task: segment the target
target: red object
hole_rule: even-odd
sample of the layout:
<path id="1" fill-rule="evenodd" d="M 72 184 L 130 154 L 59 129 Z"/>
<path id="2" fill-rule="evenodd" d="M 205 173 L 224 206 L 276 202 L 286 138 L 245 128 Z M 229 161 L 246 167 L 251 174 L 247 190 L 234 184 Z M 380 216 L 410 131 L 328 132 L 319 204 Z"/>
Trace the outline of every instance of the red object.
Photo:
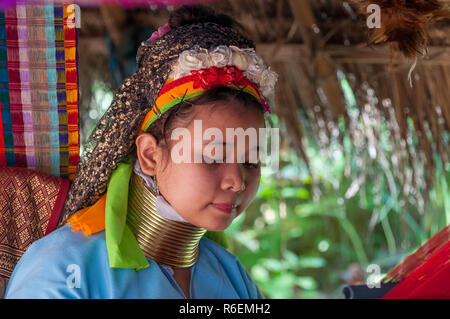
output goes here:
<path id="1" fill-rule="evenodd" d="M 229 83 L 232 83 L 238 86 L 250 85 L 252 83 L 244 77 L 242 71 L 233 66 L 227 66 L 220 68 L 214 66 L 209 68 L 205 69 L 191 71 L 192 76 L 192 80 L 194 80 L 194 88 L 203 87 L 201 88 L 207 89 L 212 87 L 223 86 Z"/>
<path id="2" fill-rule="evenodd" d="M 7 124 L 4 122 L 7 131 L 12 132 L 12 143 L 8 143 L 7 148 L 9 152 L 13 153 L 14 157 L 14 165 L 20 167 L 27 167 L 26 147 L 24 129 L 24 106 L 21 98 L 23 85 L 30 85 L 30 80 L 21 80 L 20 67 L 20 53 L 23 48 L 19 47 L 18 24 L 17 12 L 16 8 L 12 7 L 4 12 L 5 18 L 6 46 L 6 60 L 8 68 L 8 91 L 10 105 L 4 105 L 9 111 L 11 118 L 11 122 Z M 11 163 L 6 164 L 11 166 Z"/>
<path id="3" fill-rule="evenodd" d="M 67 179 L 60 178 L 60 186 L 58 193 L 57 192 L 55 203 L 52 210 L 44 236 L 47 235 L 56 229 L 65 201 L 65 199 L 69 190 L 70 185 L 70 181 Z"/>
<path id="4" fill-rule="evenodd" d="M 159 96 L 179 85 L 192 81 L 194 88 L 202 87 L 204 89 L 208 89 L 220 86 L 225 86 L 228 84 L 232 84 L 239 87 L 244 87 L 248 86 L 253 88 L 257 93 L 259 100 L 269 114 L 271 115 L 270 106 L 263 97 L 258 86 L 247 78 L 246 78 L 241 70 L 234 66 L 227 66 L 221 67 L 211 66 L 213 67 L 191 71 L 191 74 L 173 81 L 163 86 L 163 87 L 159 93 Z"/>
<path id="5" fill-rule="evenodd" d="M 171 30 L 171 29 L 168 23 L 166 23 L 166 24 L 158 28 L 158 30 L 152 33 L 151 37 L 147 40 L 145 41 L 148 42 L 152 42 L 158 39 Z"/>
<path id="6" fill-rule="evenodd" d="M 3 133 L 3 125 L 1 107 L 1 101 L 0 103 L 0 167 L 6 166 L 6 162 L 5 151 L 5 146 L 3 140 L 4 140 Z"/>
<path id="7" fill-rule="evenodd" d="M 388 293 L 382 299 L 404 299 L 443 298 L 447 299 L 450 298 L 450 224 L 434 236 L 423 245 L 413 254 L 409 256 L 399 265 L 386 275 L 391 278 L 395 277 L 403 279 Z"/>

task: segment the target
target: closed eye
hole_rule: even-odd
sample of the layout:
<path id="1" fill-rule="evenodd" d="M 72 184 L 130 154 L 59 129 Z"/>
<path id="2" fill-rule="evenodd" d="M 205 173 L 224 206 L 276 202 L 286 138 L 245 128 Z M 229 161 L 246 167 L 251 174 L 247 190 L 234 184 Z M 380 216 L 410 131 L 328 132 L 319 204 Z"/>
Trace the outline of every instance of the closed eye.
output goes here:
<path id="1" fill-rule="evenodd" d="M 223 163 L 223 161 L 219 159 L 215 159 L 208 157 L 204 156 L 204 160 L 205 164 L 209 164 L 207 165 L 214 164 L 218 164 Z"/>
<path id="2" fill-rule="evenodd" d="M 219 164 L 223 164 L 224 162 L 224 161 L 219 159 L 215 159 L 208 157 L 204 156 L 204 163 L 207 165 Z M 260 162 L 254 163 L 248 162 L 243 163 L 243 165 L 249 169 L 255 169 L 259 168 L 260 164 Z"/>

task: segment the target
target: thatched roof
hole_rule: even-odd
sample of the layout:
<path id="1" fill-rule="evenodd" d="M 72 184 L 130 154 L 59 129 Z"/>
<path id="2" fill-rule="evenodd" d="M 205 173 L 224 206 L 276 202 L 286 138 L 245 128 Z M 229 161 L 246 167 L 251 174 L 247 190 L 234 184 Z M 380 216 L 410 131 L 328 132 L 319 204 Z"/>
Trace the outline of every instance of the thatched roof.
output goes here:
<path id="1" fill-rule="evenodd" d="M 412 189 L 428 185 L 432 179 L 432 170 L 436 163 L 433 152 L 439 154 L 439 159 L 445 167 L 449 158 L 448 135 L 450 127 L 450 23 L 448 19 L 430 23 L 429 28 L 430 39 L 428 56 L 418 59 L 415 67 L 411 74 L 412 88 L 407 77 L 414 61 L 406 59 L 398 52 L 392 52 L 385 43 L 370 48 L 366 44 L 369 31 L 366 26 L 364 17 L 358 14 L 355 6 L 345 1 L 265 0 L 227 0 L 210 3 L 216 8 L 235 17 L 242 25 L 244 30 L 257 44 L 257 50 L 280 76 L 275 113 L 279 117 L 282 130 L 288 144 L 307 163 L 305 132 L 312 133 L 321 148 L 327 148 L 333 140 L 338 140 L 345 154 L 343 131 L 350 138 L 357 151 L 356 155 L 367 154 L 393 170 L 400 184 L 410 185 Z M 113 7 L 82 9 L 82 26 L 80 30 L 80 75 L 82 108 L 87 106 L 88 92 L 94 78 L 100 78 L 115 87 L 109 71 L 110 53 L 114 52 L 121 67 L 125 69 L 133 50 L 155 29 L 166 22 L 169 10 L 152 7 L 129 10 Z M 386 158 L 379 136 L 381 130 L 389 131 L 392 149 Z M 343 88 L 349 84 L 354 93 L 354 97 Z M 112 50 L 108 50 L 105 39 L 110 39 Z M 416 166 L 424 164 L 424 173 Z M 407 125 L 409 120 L 412 124 L 413 130 Z"/>

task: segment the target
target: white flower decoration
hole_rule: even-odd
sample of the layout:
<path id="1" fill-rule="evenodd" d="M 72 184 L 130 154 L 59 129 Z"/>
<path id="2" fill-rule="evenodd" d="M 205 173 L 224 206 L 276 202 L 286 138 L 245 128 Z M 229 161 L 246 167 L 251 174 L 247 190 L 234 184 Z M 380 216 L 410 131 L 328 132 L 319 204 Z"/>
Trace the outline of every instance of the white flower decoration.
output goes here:
<path id="1" fill-rule="evenodd" d="M 263 71 L 267 68 L 266 67 L 261 57 L 260 57 L 253 51 L 249 51 L 251 52 L 247 52 L 247 54 L 249 62 L 248 66 L 244 73 L 245 76 L 251 80 L 256 83 L 259 83 L 261 80 Z"/>
<path id="2" fill-rule="evenodd" d="M 197 58 L 202 61 L 202 68 L 208 68 L 214 65 L 212 61 L 209 53 L 207 49 L 201 48 L 200 48 L 197 54 Z"/>
<path id="3" fill-rule="evenodd" d="M 230 48 L 224 45 L 220 45 L 209 53 L 212 64 L 213 65 L 217 67 L 223 67 L 227 65 L 231 65 L 232 61 L 232 52 Z"/>
<path id="4" fill-rule="evenodd" d="M 183 74 L 180 68 L 179 64 L 179 60 L 176 61 L 176 62 L 172 64 L 172 70 L 169 76 L 169 78 L 179 79 L 179 78 L 183 77 Z"/>
<path id="5" fill-rule="evenodd" d="M 269 96 L 273 95 L 274 88 L 277 81 L 278 77 L 277 73 L 271 70 L 270 71 L 270 67 L 263 71 L 261 75 L 261 79 L 259 83 L 260 89 L 264 96 Z"/>
<path id="6" fill-rule="evenodd" d="M 195 48 L 192 50 L 187 50 L 182 52 L 179 57 L 178 64 L 179 72 L 175 72 L 182 75 L 189 74 L 190 71 L 210 67 L 212 64 L 208 51 L 205 49 Z"/>
<path id="7" fill-rule="evenodd" d="M 248 66 L 248 62 L 247 53 L 239 48 L 235 46 L 230 46 L 230 48 L 232 52 L 232 64 L 242 71 L 246 70 Z"/>
<path id="8" fill-rule="evenodd" d="M 258 85 L 263 96 L 272 99 L 274 92 L 274 88 L 278 78 L 278 75 L 267 67 L 261 57 L 257 55 L 254 49 L 241 49 L 235 46 L 229 46 L 221 45 L 209 50 L 196 46 L 190 50 L 183 51 L 180 55 L 177 61 L 173 64 L 172 69 L 171 76 L 176 79 L 189 75 L 191 71 L 208 68 L 212 66 L 220 68 L 231 64 L 241 70 L 248 79 Z"/>

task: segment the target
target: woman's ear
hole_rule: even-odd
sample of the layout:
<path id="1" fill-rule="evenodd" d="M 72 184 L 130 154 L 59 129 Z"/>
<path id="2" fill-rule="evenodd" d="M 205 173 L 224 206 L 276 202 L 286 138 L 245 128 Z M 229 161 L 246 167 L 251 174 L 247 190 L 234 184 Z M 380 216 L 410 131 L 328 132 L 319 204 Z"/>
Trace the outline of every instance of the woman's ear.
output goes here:
<path id="1" fill-rule="evenodd" d="M 137 154 L 143 174 L 144 173 L 147 175 L 152 176 L 156 175 L 156 168 L 157 164 L 160 159 L 160 147 L 156 144 L 158 144 L 156 138 L 152 135 L 148 133 L 143 133 L 137 137 L 135 142 L 137 147 Z"/>

